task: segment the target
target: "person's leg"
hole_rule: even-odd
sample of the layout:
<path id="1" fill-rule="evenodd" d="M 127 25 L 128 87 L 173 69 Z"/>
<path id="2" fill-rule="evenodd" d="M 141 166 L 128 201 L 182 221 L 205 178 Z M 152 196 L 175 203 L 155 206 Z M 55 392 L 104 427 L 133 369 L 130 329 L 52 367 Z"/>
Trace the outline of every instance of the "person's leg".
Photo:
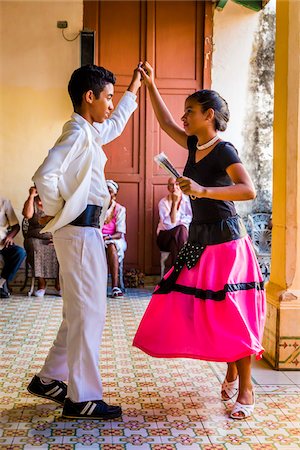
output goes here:
<path id="1" fill-rule="evenodd" d="M 105 319 L 106 307 L 107 264 L 102 235 L 97 228 L 68 226 L 57 231 L 54 235 L 54 243 L 60 267 L 60 271 L 63 282 L 63 300 L 65 308 L 65 319 L 67 324 L 65 355 L 67 352 L 67 360 L 69 372 L 68 397 L 74 402 L 83 402 L 102 398 L 102 385 L 98 366 L 99 360 L 99 351 Z M 43 369 L 43 376 L 50 378 L 57 376 L 59 363 L 57 363 L 60 348 L 54 347 Z"/>
<path id="2" fill-rule="evenodd" d="M 57 291 L 61 291 L 59 276 L 55 279 L 55 288 Z"/>
<path id="3" fill-rule="evenodd" d="M 37 374 L 41 379 L 50 381 L 53 380 L 63 381 L 67 381 L 69 377 L 69 370 L 67 362 L 67 339 L 68 327 L 65 310 L 65 305 L 63 305 L 63 319 L 55 339 L 42 368 L 40 372 Z"/>
<path id="4" fill-rule="evenodd" d="M 226 401 L 232 398 L 237 394 L 238 390 L 238 379 L 237 381 L 238 374 L 237 367 L 235 362 L 229 362 L 231 363 L 227 363 L 227 370 L 224 382 L 223 381 L 221 393 L 222 400 Z"/>
<path id="5" fill-rule="evenodd" d="M 227 363 L 227 368 L 226 377 L 227 381 L 231 382 L 235 380 L 236 380 L 237 376 L 238 376 L 238 372 L 236 362 L 229 362 L 231 363 Z"/>
<path id="6" fill-rule="evenodd" d="M 117 287 L 118 287 L 118 278 L 119 264 L 117 251 L 116 246 L 112 243 L 107 245 L 107 258 L 109 269 L 111 274 L 112 282 L 112 288 Z"/>
<path id="7" fill-rule="evenodd" d="M 46 287 L 46 280 L 44 278 L 40 277 L 38 277 L 38 290 L 44 290 Z"/>
<path id="8" fill-rule="evenodd" d="M 67 323 L 65 315 L 65 309 L 63 306 L 63 320 L 58 331 L 57 336 L 48 354 L 43 367 L 39 373 L 33 377 L 27 388 L 27 389 L 31 394 L 51 400 L 63 405 L 67 394 L 67 385 L 62 381 L 68 379 L 67 350 L 66 346 L 67 328 Z"/>
<path id="9" fill-rule="evenodd" d="M 10 294 L 7 283 L 5 278 L 0 277 L 0 298 L 9 298 Z"/>
<path id="10" fill-rule="evenodd" d="M 16 245 L 12 245 L 8 247 L 1 250 L 1 254 L 2 253 L 4 264 L 1 275 L 1 277 L 5 279 L 9 282 L 14 278 L 18 270 L 26 256 L 26 252 L 23 248 Z"/>
<path id="11" fill-rule="evenodd" d="M 170 252 L 170 247 L 172 238 L 172 234 L 171 231 L 173 230 L 163 230 L 161 231 L 160 231 L 157 237 L 157 244 L 161 252 Z"/>
<path id="12" fill-rule="evenodd" d="M 170 230 L 171 236 L 170 243 L 170 247 L 172 266 L 175 262 L 178 254 L 180 250 L 186 242 L 188 237 L 188 233 L 187 228 L 183 225 L 179 225 Z"/>
<path id="13" fill-rule="evenodd" d="M 253 388 L 251 378 L 251 355 L 236 361 L 236 365 L 238 373 L 239 379 L 239 394 L 238 392 L 237 402 L 243 405 L 251 405 L 254 403 L 254 399 Z M 233 412 L 231 416 L 234 417 L 240 417 L 242 418 L 246 415 L 242 412 Z"/>

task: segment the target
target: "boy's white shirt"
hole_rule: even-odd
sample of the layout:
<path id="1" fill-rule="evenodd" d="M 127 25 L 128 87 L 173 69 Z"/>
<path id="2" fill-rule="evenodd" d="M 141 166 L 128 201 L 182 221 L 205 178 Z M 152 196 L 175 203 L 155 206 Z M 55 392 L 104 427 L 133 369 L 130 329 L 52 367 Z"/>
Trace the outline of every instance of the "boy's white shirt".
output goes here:
<path id="1" fill-rule="evenodd" d="M 101 146 L 108 143 L 121 134 L 131 115 L 137 107 L 136 95 L 129 91 L 126 91 L 111 116 L 102 123 L 94 123 L 93 126 L 77 113 L 72 114 L 72 118 L 64 125 L 62 134 L 32 178 L 42 201 L 45 214 L 54 217 L 40 232 L 54 232 L 76 219 L 83 211 L 89 203 L 89 199 L 93 190 L 101 191 L 97 202 L 92 203 L 102 207 L 100 225 L 102 227 L 110 198 L 104 175 L 104 168 L 107 158 Z M 97 169 L 99 173 L 99 185 L 92 187 L 92 170 L 94 157 L 96 156 L 100 165 Z M 95 156 L 94 152 L 99 152 Z M 96 180 L 93 180 L 94 185 Z"/>

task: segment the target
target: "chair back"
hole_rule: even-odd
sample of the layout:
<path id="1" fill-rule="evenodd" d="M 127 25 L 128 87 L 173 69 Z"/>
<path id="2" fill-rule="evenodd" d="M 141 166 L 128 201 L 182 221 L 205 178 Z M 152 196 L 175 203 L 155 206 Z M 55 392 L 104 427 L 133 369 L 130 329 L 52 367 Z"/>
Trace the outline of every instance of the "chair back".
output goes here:
<path id="1" fill-rule="evenodd" d="M 22 232 L 24 239 L 26 238 L 28 231 L 29 225 L 29 221 L 28 219 L 24 217 L 22 221 L 22 226 L 21 224 Z"/>
<path id="2" fill-rule="evenodd" d="M 251 238 L 257 255 L 264 255 L 262 254 L 269 255 L 271 252 L 271 244 L 272 232 L 270 228 L 270 224 L 271 214 L 267 213 L 257 213 L 248 215 L 248 220 Z"/>

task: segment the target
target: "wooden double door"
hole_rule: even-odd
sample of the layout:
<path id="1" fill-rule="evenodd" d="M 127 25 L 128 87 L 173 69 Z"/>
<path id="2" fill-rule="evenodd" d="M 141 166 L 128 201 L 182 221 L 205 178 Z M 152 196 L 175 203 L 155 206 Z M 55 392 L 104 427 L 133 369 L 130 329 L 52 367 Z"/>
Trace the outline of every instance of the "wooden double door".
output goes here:
<path id="1" fill-rule="evenodd" d="M 155 68 L 156 83 L 165 101 L 177 122 L 181 124 L 185 98 L 194 91 L 203 88 L 210 88 L 211 55 L 212 47 L 212 14 L 210 1 L 128 1 L 84 1 L 84 28 L 96 30 L 96 40 L 95 63 L 109 69 L 117 76 L 114 99 L 115 105 L 131 80 L 132 74 L 139 61 L 149 61 Z M 138 93 L 139 108 L 134 113 L 122 135 L 112 143 L 103 148 L 109 158 L 106 167 L 106 178 L 118 181 L 120 188 L 117 200 L 127 208 L 127 237 L 128 247 L 125 258 L 125 266 L 138 268 L 148 274 L 159 274 L 159 252 L 156 245 L 156 229 L 158 221 L 157 203 L 167 192 L 166 184 L 168 178 L 154 162 L 153 157 L 163 150 L 170 158 L 179 171 L 183 169 L 187 156 L 187 151 L 176 144 L 160 129 L 154 115 L 145 86 Z"/>

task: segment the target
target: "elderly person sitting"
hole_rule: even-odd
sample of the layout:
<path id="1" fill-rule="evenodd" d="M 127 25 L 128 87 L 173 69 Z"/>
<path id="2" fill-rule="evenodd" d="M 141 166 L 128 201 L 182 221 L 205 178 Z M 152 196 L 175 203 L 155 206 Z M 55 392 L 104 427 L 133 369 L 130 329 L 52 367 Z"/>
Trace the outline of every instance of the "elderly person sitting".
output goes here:
<path id="1" fill-rule="evenodd" d="M 174 265 L 176 260 L 177 255 L 187 240 L 189 225 L 192 219 L 192 212 L 189 197 L 183 194 L 175 178 L 169 178 L 167 187 L 168 191 L 168 195 L 164 197 L 160 200 L 158 205 L 159 213 L 159 223 L 157 229 L 157 244 L 160 250 L 164 252 L 170 252 L 171 265 Z"/>
<path id="2" fill-rule="evenodd" d="M 57 295 L 61 295 L 58 273 L 59 269 L 56 254 L 52 240 L 52 233 L 39 233 L 44 226 L 39 223 L 40 218 L 44 216 L 43 206 L 37 191 L 33 185 L 29 190 L 29 196 L 24 205 L 22 213 L 24 218 L 28 219 L 29 226 L 24 239 L 24 246 L 26 250 L 29 263 L 33 271 L 34 277 L 38 278 L 38 288 L 33 294 L 38 297 L 42 297 L 45 295 L 46 287 L 46 278 L 55 279 L 55 289 Z"/>
<path id="3" fill-rule="evenodd" d="M 116 197 L 119 187 L 115 181 L 111 180 L 107 180 L 107 185 L 111 198 L 108 210 L 107 211 L 105 221 L 102 230 L 102 232 L 106 249 L 108 265 L 111 274 L 112 282 L 112 298 L 123 298 L 123 293 L 119 286 L 118 282 L 119 262 L 123 260 L 125 251 L 127 247 L 125 238 L 126 230 L 126 208 L 118 203 L 116 201 Z"/>
<path id="4" fill-rule="evenodd" d="M 19 268 L 26 256 L 25 250 L 14 243 L 14 238 L 20 230 L 20 226 L 10 200 L 0 197 L 0 254 L 5 262 L 0 277 L 0 298 L 8 298 L 10 294 L 7 283 L 13 280 Z"/>

